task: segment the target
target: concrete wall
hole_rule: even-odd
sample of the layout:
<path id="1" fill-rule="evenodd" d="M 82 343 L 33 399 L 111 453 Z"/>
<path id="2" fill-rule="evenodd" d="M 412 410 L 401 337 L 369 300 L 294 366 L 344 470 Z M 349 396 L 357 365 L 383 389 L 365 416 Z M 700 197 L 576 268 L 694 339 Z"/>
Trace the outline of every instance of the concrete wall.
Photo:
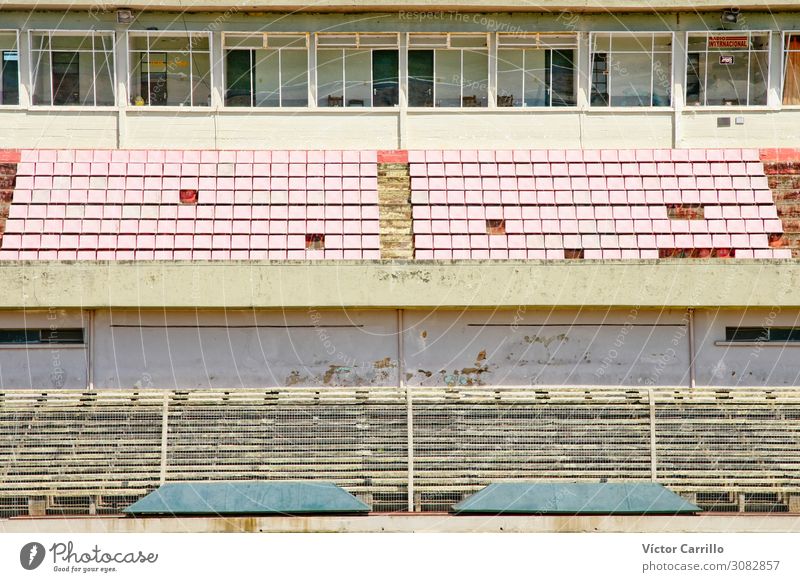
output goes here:
<path id="1" fill-rule="evenodd" d="M 63 388 L 78 389 L 87 386 L 87 353 L 85 345 L 54 344 L 50 345 L 0 345 L 0 389 L 58 389 Z M 49 329 L 86 327 L 87 321 L 81 312 L 51 309 L 42 311 L 14 312 L 0 312 L 0 329 L 42 328 Z"/>
<path id="2" fill-rule="evenodd" d="M 247 148 L 417 148 L 505 147 L 560 148 L 601 147 L 749 147 L 800 146 L 800 133 L 796 130 L 800 109 L 781 106 L 782 30 L 800 30 L 800 13 L 745 12 L 732 30 L 772 30 L 772 64 L 767 107 L 687 108 L 682 102 L 685 67 L 684 32 L 719 29 L 719 12 L 643 14 L 637 13 L 586 14 L 577 12 L 476 14 L 468 12 L 437 13 L 402 11 L 391 14 L 350 15 L 342 14 L 252 14 L 236 8 L 222 13 L 181 13 L 180 17 L 157 12 L 141 13 L 130 27 L 116 24 L 114 11 L 95 6 L 88 12 L 2 12 L 2 28 L 21 29 L 21 78 L 27 83 L 30 67 L 27 43 L 29 29 L 117 30 L 118 46 L 116 52 L 118 107 L 98 109 L 74 108 L 29 108 L 30 96 L 26 86 L 20 91 L 21 106 L 0 107 L 0 147 Z M 382 110 L 330 110 L 326 108 L 270 109 L 247 110 L 223 108 L 222 32 L 248 30 L 330 32 L 401 32 L 442 31 L 471 32 L 566 31 L 579 33 L 578 106 L 553 110 L 496 108 L 457 110 L 410 109 L 403 106 Z M 212 108 L 145 108 L 128 107 L 126 31 L 149 28 L 212 31 Z M 589 108 L 589 31 L 675 31 L 673 83 L 674 107 L 653 109 Z M 731 127 L 716 127 L 719 116 L 731 118 Z"/>
<path id="3" fill-rule="evenodd" d="M 83 346 L 0 347 L 0 387 L 5 388 L 80 388 L 88 384 L 88 360 L 92 361 L 94 388 L 230 389 L 293 386 L 397 386 L 400 369 L 396 310 L 324 310 L 313 308 L 293 311 L 233 310 L 222 311 L 96 310 L 92 325 L 88 314 L 72 311 L 4 312 L 0 317 L 1 328 L 91 326 L 89 357 Z M 412 387 L 519 386 L 688 386 L 690 379 L 689 318 L 685 310 L 660 310 L 640 308 L 599 310 L 545 310 L 520 308 L 513 310 L 405 310 L 403 314 L 403 380 Z M 800 310 L 772 309 L 695 311 L 696 380 L 697 386 L 800 386 L 800 345 L 724 345 L 726 326 L 800 325 Z"/>

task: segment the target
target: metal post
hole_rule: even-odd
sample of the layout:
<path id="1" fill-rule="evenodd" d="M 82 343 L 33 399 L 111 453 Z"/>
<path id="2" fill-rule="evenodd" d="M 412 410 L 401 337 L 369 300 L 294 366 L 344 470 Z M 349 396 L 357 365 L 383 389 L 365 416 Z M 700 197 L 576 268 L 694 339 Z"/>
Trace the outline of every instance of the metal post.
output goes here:
<path id="1" fill-rule="evenodd" d="M 695 368 L 695 351 L 694 344 L 695 346 L 694 327 L 694 309 L 689 308 L 688 311 L 688 337 L 689 359 L 689 385 L 690 389 L 694 389 L 696 385 Z"/>
<path id="2" fill-rule="evenodd" d="M 88 317 L 86 335 L 86 354 L 87 376 L 87 391 L 94 391 L 94 353 L 95 315 L 95 310 L 88 310 Z"/>
<path id="3" fill-rule="evenodd" d="M 657 464 L 656 441 L 656 413 L 654 393 L 653 388 L 648 388 L 649 410 L 650 436 L 650 453 L 651 475 L 651 481 L 656 482 L 657 480 Z"/>
<path id="4" fill-rule="evenodd" d="M 160 485 L 166 483 L 167 459 L 167 448 L 168 426 L 169 400 L 169 393 L 165 390 L 163 397 L 162 420 L 161 443 Z"/>
<path id="5" fill-rule="evenodd" d="M 403 309 L 397 309 L 397 338 L 398 360 L 398 386 L 401 391 L 405 388 L 407 409 L 407 510 L 412 513 L 415 507 L 414 500 L 414 445 L 413 422 L 413 406 L 411 389 L 405 382 L 404 348 L 403 343 Z"/>

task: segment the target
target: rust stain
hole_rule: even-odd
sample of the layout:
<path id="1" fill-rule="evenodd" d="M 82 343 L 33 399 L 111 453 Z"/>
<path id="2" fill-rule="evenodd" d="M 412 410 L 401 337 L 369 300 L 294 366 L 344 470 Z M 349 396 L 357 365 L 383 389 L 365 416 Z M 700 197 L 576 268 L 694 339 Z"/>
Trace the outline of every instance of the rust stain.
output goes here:
<path id="1" fill-rule="evenodd" d="M 385 358 L 374 362 L 374 367 L 377 369 L 395 367 L 396 363 L 392 361 L 390 357 Z"/>
<path id="2" fill-rule="evenodd" d="M 423 338 L 427 338 L 427 334 L 428 335 L 426 330 L 423 330 L 421 333 L 421 337 Z"/>
<path id="3" fill-rule="evenodd" d="M 339 367 L 336 365 L 330 365 L 328 369 L 323 376 L 323 382 L 326 384 L 330 384 Z"/>
<path id="4" fill-rule="evenodd" d="M 478 362 L 486 360 L 487 355 L 486 354 L 486 350 L 481 350 L 478 354 L 477 359 L 476 357 L 476 362 Z"/>
<path id="5" fill-rule="evenodd" d="M 287 386 L 291 386 L 299 384 L 302 380 L 298 371 L 293 370 L 287 378 L 286 383 Z"/>

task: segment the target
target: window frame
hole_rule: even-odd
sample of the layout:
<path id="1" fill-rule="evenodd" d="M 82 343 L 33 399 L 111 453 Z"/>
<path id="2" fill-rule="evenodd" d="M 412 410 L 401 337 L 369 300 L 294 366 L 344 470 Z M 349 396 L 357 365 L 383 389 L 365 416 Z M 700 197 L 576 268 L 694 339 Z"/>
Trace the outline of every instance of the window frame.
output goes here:
<path id="1" fill-rule="evenodd" d="M 798 330 L 800 333 L 800 327 L 789 325 L 738 325 L 736 326 L 725 326 L 725 335 L 724 339 L 715 341 L 715 345 L 720 346 L 752 346 L 756 345 L 760 346 L 785 347 L 800 347 L 800 339 L 796 340 L 789 339 L 783 340 L 774 340 L 770 339 L 771 334 L 773 329 L 778 330 Z M 766 330 L 766 336 L 744 339 L 734 339 L 730 336 L 735 334 L 739 330 Z"/>
<path id="2" fill-rule="evenodd" d="M 366 51 L 370 52 L 370 83 L 374 85 L 374 75 L 372 53 L 376 50 L 398 50 L 398 60 L 401 52 L 401 32 L 315 32 L 314 52 L 315 62 L 318 71 L 319 66 L 319 54 L 321 50 L 339 50 L 343 52 L 342 62 L 342 78 L 343 84 L 342 91 L 343 107 L 330 107 L 320 104 L 320 89 L 318 72 L 315 76 L 315 85 L 314 90 L 315 100 L 313 107 L 326 110 L 368 109 L 372 112 L 379 111 L 398 111 L 400 106 L 399 90 L 403 81 L 400 77 L 400 71 L 398 66 L 398 104 L 390 106 L 374 106 L 374 91 L 370 90 L 370 102 L 359 107 L 347 106 L 347 93 L 346 59 L 343 51 L 349 50 Z M 319 39 L 322 38 L 340 38 L 355 37 L 356 41 L 355 45 L 345 44 L 329 44 L 320 46 Z M 394 36 L 395 44 L 362 44 L 362 38 L 377 37 L 383 37 Z"/>
<path id="3" fill-rule="evenodd" d="M 688 30 L 684 32 L 685 51 L 683 56 L 684 60 L 683 97 L 685 109 L 693 111 L 721 111 L 746 109 L 751 110 L 764 110 L 771 109 L 769 102 L 769 93 L 773 74 L 772 51 L 772 30 L 757 29 L 753 30 L 741 30 L 737 31 L 729 30 L 716 31 L 710 30 Z M 688 88 L 689 58 L 689 40 L 691 35 L 706 36 L 705 54 L 708 55 L 708 36 L 738 36 L 747 35 L 749 47 L 750 40 L 754 34 L 766 35 L 768 43 L 765 51 L 754 51 L 748 47 L 748 93 L 747 98 L 748 104 L 744 105 L 690 105 L 686 100 L 686 92 Z M 767 103 L 754 105 L 749 104 L 750 98 L 749 76 L 751 59 L 749 55 L 755 52 L 767 52 L 767 77 L 765 81 L 767 92 Z M 706 67 L 703 72 L 704 78 L 704 100 L 707 101 L 706 91 L 708 77 L 707 62 L 706 58 Z"/>
<path id="4" fill-rule="evenodd" d="M 169 29 L 165 30 L 129 30 L 125 31 L 126 81 L 126 94 L 122 108 L 132 111 L 182 111 L 186 110 L 195 111 L 207 111 L 216 109 L 214 102 L 214 68 L 214 53 L 213 32 L 209 30 L 178 30 Z M 209 72 L 208 76 L 210 91 L 209 105 L 194 105 L 193 63 L 192 54 L 198 52 L 205 54 L 204 50 L 195 51 L 190 47 L 188 53 L 190 60 L 189 68 L 190 74 L 189 80 L 191 105 L 152 105 L 148 103 L 141 105 L 132 105 L 131 100 L 131 56 L 132 52 L 130 39 L 138 37 L 148 38 L 148 47 L 146 51 L 137 50 L 134 52 L 147 54 L 151 53 L 149 40 L 150 36 L 164 37 L 184 35 L 206 37 L 208 41 Z"/>
<path id="5" fill-rule="evenodd" d="M 0 29 L 0 34 L 8 34 L 13 33 L 15 36 L 15 45 L 17 53 L 17 84 L 18 104 L 10 104 L 0 103 L 0 109 L 21 109 L 22 107 L 21 101 L 22 97 L 21 92 L 23 85 L 22 71 L 20 65 L 21 54 L 20 39 L 20 29 Z M 0 65 L 0 71 L 2 68 Z"/>
<path id="6" fill-rule="evenodd" d="M 590 31 L 589 36 L 589 84 L 587 97 L 589 109 L 604 110 L 623 110 L 627 109 L 640 111 L 645 110 L 656 110 L 667 111 L 675 109 L 675 31 L 659 31 L 648 30 L 644 31 Z M 594 84 L 593 74 L 594 56 L 599 51 L 595 51 L 595 40 L 597 36 L 608 36 L 610 49 L 606 54 L 613 55 L 613 38 L 621 36 L 635 38 L 641 36 L 651 36 L 651 49 L 649 53 L 641 51 L 616 51 L 621 54 L 649 54 L 651 62 L 650 73 L 650 105 L 611 105 L 611 77 L 609 72 L 607 79 L 609 96 L 607 105 L 592 105 L 592 95 Z M 655 54 L 670 54 L 669 86 L 670 98 L 670 105 L 653 105 L 655 78 L 653 71 Z M 670 50 L 656 53 L 654 49 L 657 36 L 670 37 Z"/>
<path id="7" fill-rule="evenodd" d="M 63 30 L 41 29 L 29 29 L 27 33 L 28 39 L 27 47 L 29 63 L 28 72 L 29 108 L 40 110 L 89 110 L 114 111 L 118 109 L 119 97 L 118 93 L 117 62 L 117 50 L 120 39 L 115 30 Z M 77 52 L 103 53 L 107 51 L 97 51 L 94 47 L 94 36 L 110 36 L 112 40 L 112 47 L 110 52 L 112 60 L 112 81 L 113 105 L 77 105 L 73 104 L 65 105 L 53 105 L 52 68 L 52 57 L 53 51 L 51 46 L 45 51 L 33 50 L 33 35 L 47 33 L 50 40 L 55 36 L 81 36 L 86 37 L 91 34 L 93 39 L 93 47 L 91 51 L 81 51 L 79 48 Z M 50 83 L 50 103 L 44 104 L 34 104 L 34 96 L 36 83 L 34 76 L 36 71 L 34 54 L 46 51 L 49 56 L 51 78 Z M 96 63 L 94 57 L 92 63 L 93 70 L 94 102 L 97 102 L 96 77 Z"/>
<path id="8" fill-rule="evenodd" d="M 408 32 L 406 47 L 407 54 L 413 50 L 430 50 L 434 52 L 433 67 L 433 79 L 432 106 L 428 107 L 422 106 L 409 106 L 408 109 L 415 112 L 421 112 L 434 110 L 455 111 L 484 111 L 497 108 L 490 102 L 489 87 L 487 86 L 486 106 L 468 107 L 463 106 L 464 90 L 464 66 L 463 51 L 468 50 L 475 50 L 476 47 L 452 47 L 452 38 L 476 38 L 483 37 L 485 41 L 485 50 L 487 54 L 487 81 L 490 85 L 492 81 L 492 59 L 497 57 L 492 54 L 491 32 L 415 32 Z M 462 81 L 459 96 L 461 105 L 455 107 L 437 105 L 436 90 L 437 83 L 436 54 L 438 50 L 460 51 L 460 69 L 459 74 Z M 443 46 L 431 44 L 427 45 L 423 44 L 412 46 L 411 39 L 415 37 L 447 37 Z M 403 80 L 405 92 L 408 96 L 410 76 L 406 70 L 406 76 Z"/>
<path id="9" fill-rule="evenodd" d="M 578 94 L 580 90 L 581 78 L 581 71 L 580 66 L 582 53 L 581 49 L 580 34 L 576 32 L 529 32 L 497 32 L 494 58 L 496 63 L 494 84 L 495 88 L 495 103 L 491 107 L 495 109 L 518 111 L 522 110 L 531 111 L 569 111 L 578 109 Z M 573 91 L 574 105 L 552 106 L 552 87 L 550 93 L 550 103 L 546 105 L 526 106 L 524 100 L 526 74 L 524 69 L 522 75 L 522 90 L 523 94 L 522 105 L 518 106 L 503 107 L 499 105 L 500 90 L 499 77 L 499 52 L 505 50 L 523 50 L 523 64 L 524 62 L 524 50 L 573 50 L 575 55 L 573 64 L 574 84 Z M 535 37 L 537 46 L 541 43 L 539 38 L 571 36 L 574 40 L 574 44 L 566 45 L 558 48 L 551 46 L 536 47 L 527 44 L 509 45 L 501 45 L 501 38 L 520 37 L 529 37 Z M 550 74 L 552 80 L 552 63 L 551 61 Z"/>
<path id="10" fill-rule="evenodd" d="M 792 35 L 800 36 L 800 29 L 793 29 L 791 30 L 781 30 L 781 60 L 780 85 L 779 108 L 794 109 L 800 108 L 800 104 L 787 104 L 783 103 L 786 78 L 786 66 L 788 59 L 788 50 L 786 44 L 788 37 Z M 800 51 L 791 51 L 794 52 L 800 52 Z"/>
<path id="11" fill-rule="evenodd" d="M 311 54 L 312 50 L 311 37 L 312 32 L 294 32 L 242 31 L 222 31 L 221 42 L 222 52 L 221 59 L 221 73 L 223 82 L 221 107 L 227 110 L 257 111 L 262 110 L 304 110 L 310 108 L 311 97 L 310 93 L 311 83 Z M 284 50 L 297 51 L 306 50 L 306 72 L 307 102 L 306 106 L 270 106 L 260 107 L 255 104 L 255 91 L 251 99 L 251 106 L 232 106 L 227 104 L 227 53 L 231 50 L 251 51 L 262 50 L 275 50 L 279 52 L 278 63 L 280 76 L 282 69 L 280 52 Z M 246 47 L 240 48 L 226 47 L 226 38 L 231 37 L 255 36 L 262 35 L 262 48 Z M 305 36 L 305 45 L 304 49 L 297 47 L 268 47 L 269 37 L 276 37 L 299 36 Z M 279 81 L 279 102 L 283 102 L 283 89 Z"/>

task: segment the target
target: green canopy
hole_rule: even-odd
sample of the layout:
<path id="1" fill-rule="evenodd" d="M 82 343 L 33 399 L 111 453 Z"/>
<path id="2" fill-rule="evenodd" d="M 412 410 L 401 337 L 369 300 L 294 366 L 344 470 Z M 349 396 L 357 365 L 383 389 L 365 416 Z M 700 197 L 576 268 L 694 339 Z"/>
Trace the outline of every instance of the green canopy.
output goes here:
<path id="1" fill-rule="evenodd" d="M 558 514 L 649 515 L 653 514 L 672 515 L 698 512 L 702 510 L 661 485 L 650 482 L 622 483 L 493 483 L 454 506 L 453 511 L 459 514 Z"/>
<path id="2" fill-rule="evenodd" d="M 135 515 L 225 515 L 280 514 L 285 515 L 306 514 L 349 514 L 370 512 L 370 507 L 343 489 L 332 483 L 309 481 L 234 481 L 209 482 L 196 481 L 192 482 L 178 482 L 165 484 L 125 509 L 124 513 Z"/>

